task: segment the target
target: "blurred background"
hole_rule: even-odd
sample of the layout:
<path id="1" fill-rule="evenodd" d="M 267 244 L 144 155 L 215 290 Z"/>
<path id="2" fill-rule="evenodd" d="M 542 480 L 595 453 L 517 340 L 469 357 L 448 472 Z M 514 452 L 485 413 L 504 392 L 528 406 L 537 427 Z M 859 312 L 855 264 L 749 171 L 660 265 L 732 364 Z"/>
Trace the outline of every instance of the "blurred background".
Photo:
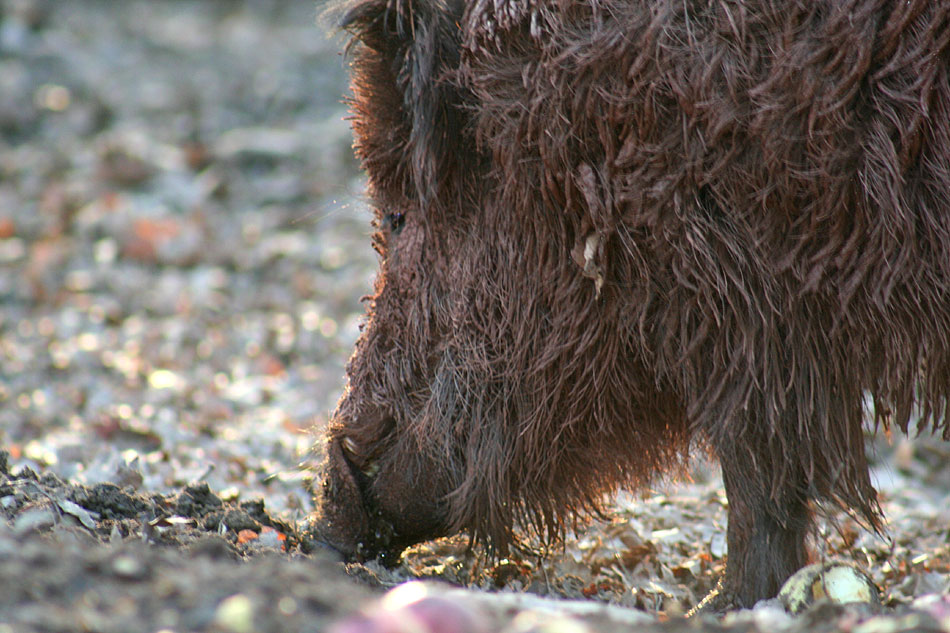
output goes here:
<path id="1" fill-rule="evenodd" d="M 265 496 L 270 509 L 300 515 L 310 508 L 301 463 L 341 393 L 344 364 L 359 330 L 360 296 L 369 293 L 376 262 L 369 240 L 369 214 L 358 195 L 362 186 L 346 120 L 344 42 L 317 23 L 317 5 L 305 0 L 0 0 L 0 447 L 11 453 L 12 465 L 46 469 L 84 484 L 111 481 L 143 491 L 167 491 L 201 478 L 227 497 Z"/>

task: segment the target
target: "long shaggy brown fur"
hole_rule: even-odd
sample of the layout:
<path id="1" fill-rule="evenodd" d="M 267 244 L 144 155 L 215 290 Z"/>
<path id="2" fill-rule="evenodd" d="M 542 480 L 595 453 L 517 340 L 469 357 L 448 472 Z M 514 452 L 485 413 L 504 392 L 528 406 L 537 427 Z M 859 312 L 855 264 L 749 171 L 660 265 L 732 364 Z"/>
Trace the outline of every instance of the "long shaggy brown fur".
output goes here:
<path id="1" fill-rule="evenodd" d="M 606 492 L 643 483 L 682 460 L 690 446 L 705 445 L 720 458 L 730 506 L 726 591 L 737 605 L 774 594 L 784 579 L 807 560 L 804 542 L 815 502 L 852 509 L 876 527 L 880 518 L 864 455 L 862 424 L 871 403 L 875 423 L 950 434 L 950 6 L 948 0 L 855 0 L 838 2 L 731 0 L 360 0 L 350 5 L 343 24 L 352 32 L 353 126 L 378 217 L 381 266 L 363 334 L 348 368 L 349 385 L 327 436 L 337 449 L 329 464 L 323 510 L 328 538 L 344 551 L 395 549 L 415 540 L 465 529 L 503 552 L 520 528 L 541 541 L 557 537 L 575 516 L 596 511 Z M 362 506 L 365 517 L 338 509 L 348 501 Z"/>

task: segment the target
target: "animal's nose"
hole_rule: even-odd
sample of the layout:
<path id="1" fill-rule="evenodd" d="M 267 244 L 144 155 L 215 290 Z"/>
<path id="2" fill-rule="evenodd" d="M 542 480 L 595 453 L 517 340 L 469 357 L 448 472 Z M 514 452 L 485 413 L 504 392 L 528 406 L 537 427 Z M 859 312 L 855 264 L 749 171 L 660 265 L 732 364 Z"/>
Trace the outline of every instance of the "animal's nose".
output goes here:
<path id="1" fill-rule="evenodd" d="M 369 530 L 369 521 L 364 504 L 359 478 L 361 474 L 346 457 L 339 440 L 333 439 L 327 443 L 327 455 L 315 518 L 316 540 L 322 545 L 348 558 L 355 554 L 359 545 Z"/>

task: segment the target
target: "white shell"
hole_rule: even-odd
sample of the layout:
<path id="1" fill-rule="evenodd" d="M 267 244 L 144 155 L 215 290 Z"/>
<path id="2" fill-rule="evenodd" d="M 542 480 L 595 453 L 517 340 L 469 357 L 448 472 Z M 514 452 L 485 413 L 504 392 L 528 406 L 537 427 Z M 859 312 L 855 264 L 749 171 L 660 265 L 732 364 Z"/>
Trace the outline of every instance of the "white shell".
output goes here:
<path id="1" fill-rule="evenodd" d="M 841 562 L 830 562 L 821 564 L 813 564 L 798 571 L 786 582 L 779 593 L 778 598 L 789 612 L 798 614 L 819 601 L 829 601 L 836 604 L 859 603 L 879 604 L 880 600 L 878 589 L 865 574 L 851 565 Z"/>

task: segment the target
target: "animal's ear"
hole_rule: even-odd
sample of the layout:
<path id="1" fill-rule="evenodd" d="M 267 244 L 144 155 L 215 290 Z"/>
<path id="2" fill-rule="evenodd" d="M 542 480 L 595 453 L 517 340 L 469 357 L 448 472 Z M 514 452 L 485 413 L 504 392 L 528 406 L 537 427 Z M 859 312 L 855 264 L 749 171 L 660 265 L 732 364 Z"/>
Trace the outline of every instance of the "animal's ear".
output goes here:
<path id="1" fill-rule="evenodd" d="M 352 84 L 357 153 L 367 169 L 375 187 L 395 187 L 400 194 L 424 203 L 437 196 L 443 185 L 460 172 L 460 163 L 474 148 L 463 148 L 464 106 L 468 98 L 458 79 L 461 43 L 460 23 L 464 5 L 461 0 L 360 0 L 348 7 L 340 25 L 353 36 L 348 50 L 354 53 Z"/>

